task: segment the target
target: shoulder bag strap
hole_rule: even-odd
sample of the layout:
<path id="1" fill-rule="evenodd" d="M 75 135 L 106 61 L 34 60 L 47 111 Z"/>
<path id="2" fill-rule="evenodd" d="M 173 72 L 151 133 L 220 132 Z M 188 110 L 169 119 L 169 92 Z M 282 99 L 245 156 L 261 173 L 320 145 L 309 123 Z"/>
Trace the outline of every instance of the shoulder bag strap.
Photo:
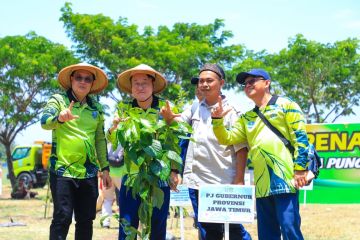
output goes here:
<path id="1" fill-rule="evenodd" d="M 267 127 L 275 133 L 289 150 L 293 156 L 295 150 L 293 146 L 292 146 L 290 142 L 278 129 L 273 126 L 259 110 L 259 107 L 257 106 L 253 109 L 256 114 L 257 114 Z M 276 102 L 278 96 L 274 95 L 270 101 L 268 102 Z"/>

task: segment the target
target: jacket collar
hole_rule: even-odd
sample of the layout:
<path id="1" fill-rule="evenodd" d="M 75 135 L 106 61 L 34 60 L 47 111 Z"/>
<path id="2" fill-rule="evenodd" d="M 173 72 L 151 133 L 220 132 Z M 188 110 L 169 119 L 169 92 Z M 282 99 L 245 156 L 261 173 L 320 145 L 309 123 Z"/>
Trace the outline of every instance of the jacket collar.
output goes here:
<path id="1" fill-rule="evenodd" d="M 72 101 L 77 102 L 78 102 L 78 101 L 74 95 L 73 96 L 72 90 L 71 88 L 67 90 L 66 94 L 70 102 Z M 88 96 L 86 96 L 86 102 L 90 107 L 94 107 L 93 104 L 93 100 Z"/>
<path id="2" fill-rule="evenodd" d="M 151 108 L 155 109 L 159 109 L 159 98 L 157 96 L 153 95 L 153 99 L 151 104 Z M 140 107 L 137 102 L 136 99 L 133 99 L 132 103 L 132 107 L 136 107 L 140 108 Z"/>

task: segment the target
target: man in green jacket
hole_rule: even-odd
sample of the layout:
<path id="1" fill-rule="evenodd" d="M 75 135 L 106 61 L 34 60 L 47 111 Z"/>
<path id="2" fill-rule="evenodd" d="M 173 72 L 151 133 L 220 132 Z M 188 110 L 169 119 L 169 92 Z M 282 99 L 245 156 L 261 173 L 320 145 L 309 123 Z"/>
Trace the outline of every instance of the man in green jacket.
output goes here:
<path id="1" fill-rule="evenodd" d="M 107 76 L 101 69 L 89 64 L 81 63 L 66 67 L 59 72 L 58 79 L 59 83 L 67 92 L 51 96 L 44 109 L 41 119 L 41 124 L 44 129 L 52 131 L 52 150 L 50 158 L 50 185 L 54 206 L 53 219 L 50 228 L 50 239 L 66 239 L 74 212 L 76 222 L 75 229 L 75 239 L 92 239 L 92 223 L 96 216 L 96 202 L 98 194 L 97 174 L 100 168 L 102 175 L 103 186 L 108 187 L 111 183 L 109 172 L 104 126 L 103 107 L 89 95 L 101 92 L 108 84 Z"/>
<path id="2" fill-rule="evenodd" d="M 282 234 L 282 239 L 303 240 L 300 226 L 301 221 L 299 212 L 298 189 L 307 183 L 308 163 L 307 150 L 309 146 L 305 126 L 305 118 L 299 106 L 293 101 L 285 97 L 274 97 L 270 92 L 271 79 L 269 74 L 264 69 L 253 69 L 248 72 L 242 72 L 237 75 L 237 82 L 243 86 L 245 94 L 255 103 L 256 107 L 241 116 L 231 129 L 227 129 L 224 123 L 224 117 L 230 109 L 223 108 L 222 99 L 218 99 L 219 103 L 217 107 L 213 109 L 212 114 L 213 131 L 220 144 L 227 145 L 239 144 L 247 142 L 249 146 L 248 162 L 254 167 L 254 181 L 256 185 L 256 203 L 259 240 L 280 240 Z M 294 149 L 292 154 L 276 134 L 268 127 L 260 117 L 261 113 L 277 130 L 289 140 Z"/>
<path id="3" fill-rule="evenodd" d="M 128 105 L 132 108 L 142 108 L 144 115 L 147 110 L 154 109 L 157 113 L 162 105 L 166 103 L 156 95 L 164 90 L 167 84 L 165 77 L 160 73 L 149 66 L 144 64 L 140 64 L 119 74 L 117 84 L 120 90 L 131 95 L 133 99 Z M 124 146 L 125 164 L 127 160 L 132 163 L 127 166 L 126 172 L 122 180 L 119 196 L 120 215 L 120 219 L 125 219 L 133 227 L 137 229 L 139 225 L 139 210 L 141 202 L 141 197 L 139 193 L 134 198 L 132 195 L 132 188 L 127 189 L 125 183 L 129 177 L 141 174 L 139 166 L 132 162 L 127 154 L 128 149 Z M 156 207 L 152 206 L 151 229 L 150 240 L 165 240 L 166 236 L 166 228 L 170 199 L 170 189 L 175 190 L 179 181 L 178 172 L 173 168 L 168 178 L 169 185 L 167 181 L 159 180 L 157 184 L 163 193 L 163 203 L 160 209 Z M 127 121 L 116 116 L 115 116 L 112 127 L 108 131 L 108 140 L 113 144 L 113 148 L 116 148 L 118 143 L 116 136 L 118 132 L 118 125 L 120 121 Z M 119 240 L 130 239 L 129 232 L 124 228 L 124 224 L 120 224 L 119 229 Z M 145 171 L 153 171 L 149 169 Z"/>

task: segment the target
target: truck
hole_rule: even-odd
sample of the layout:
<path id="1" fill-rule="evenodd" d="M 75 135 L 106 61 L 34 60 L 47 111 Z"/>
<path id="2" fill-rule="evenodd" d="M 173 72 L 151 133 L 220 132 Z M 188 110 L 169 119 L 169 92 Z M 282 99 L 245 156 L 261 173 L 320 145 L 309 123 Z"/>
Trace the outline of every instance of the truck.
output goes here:
<path id="1" fill-rule="evenodd" d="M 51 152 L 51 143 L 43 141 L 35 141 L 34 144 L 28 145 L 19 145 L 15 147 L 12 153 L 12 158 L 13 164 L 14 174 L 18 182 L 21 180 L 28 186 L 30 184 L 34 187 L 41 187 L 45 186 L 48 178 L 48 165 L 49 159 Z"/>

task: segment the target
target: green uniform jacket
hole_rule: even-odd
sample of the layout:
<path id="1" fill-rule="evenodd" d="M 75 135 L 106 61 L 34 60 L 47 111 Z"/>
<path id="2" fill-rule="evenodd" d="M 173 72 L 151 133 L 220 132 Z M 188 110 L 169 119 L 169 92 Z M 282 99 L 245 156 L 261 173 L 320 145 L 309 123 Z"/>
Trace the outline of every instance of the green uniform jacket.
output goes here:
<path id="1" fill-rule="evenodd" d="M 248 164 L 254 168 L 254 179 L 256 186 L 256 197 L 266 197 L 271 195 L 297 192 L 292 182 L 295 170 L 306 170 L 308 163 L 307 155 L 308 141 L 305 126 L 305 120 L 302 112 L 299 106 L 294 102 L 287 98 L 279 97 L 276 102 L 271 102 L 265 107 L 259 109 L 272 125 L 280 131 L 291 143 L 295 150 L 295 156 L 291 155 L 290 151 L 286 148 L 284 144 L 264 123 L 253 110 L 251 110 L 242 115 L 232 128 L 227 130 L 223 124 L 223 119 L 213 119 L 213 130 L 220 144 L 229 145 L 243 143 L 247 142 L 249 146 L 248 160 Z"/>
<path id="2" fill-rule="evenodd" d="M 111 133 L 110 134 L 107 130 L 106 136 L 107 140 L 112 144 L 113 149 L 116 149 L 119 143 L 116 137 L 117 133 L 118 130 L 116 130 Z M 153 101 L 150 107 L 159 111 L 160 107 L 164 106 L 165 105 L 165 101 L 154 95 L 153 96 Z M 131 162 L 130 168 L 130 172 L 126 172 L 128 171 L 126 169 L 122 169 L 122 173 L 123 175 L 132 174 L 136 174 L 140 171 L 137 165 Z M 128 103 L 132 107 L 136 107 L 140 108 L 135 99 L 132 102 Z M 167 186 L 167 182 L 159 180 L 159 186 L 162 187 Z M 124 153 L 124 158 L 127 158 L 126 151 Z M 159 116 L 159 120 L 163 117 Z"/>
<path id="3" fill-rule="evenodd" d="M 82 179 L 96 177 L 100 166 L 101 170 L 109 169 L 107 158 L 107 152 L 105 135 L 104 130 L 104 124 L 103 109 L 101 105 L 92 98 L 88 96 L 85 104 L 81 105 L 73 96 L 70 89 L 66 94 L 56 94 L 51 97 L 45 106 L 41 120 L 42 129 L 52 130 L 52 150 L 50 158 L 50 171 L 60 176 Z M 78 114 L 79 118 L 61 124 L 58 120 L 59 113 L 68 107 L 71 101 L 75 102 L 72 111 L 73 116 Z"/>

